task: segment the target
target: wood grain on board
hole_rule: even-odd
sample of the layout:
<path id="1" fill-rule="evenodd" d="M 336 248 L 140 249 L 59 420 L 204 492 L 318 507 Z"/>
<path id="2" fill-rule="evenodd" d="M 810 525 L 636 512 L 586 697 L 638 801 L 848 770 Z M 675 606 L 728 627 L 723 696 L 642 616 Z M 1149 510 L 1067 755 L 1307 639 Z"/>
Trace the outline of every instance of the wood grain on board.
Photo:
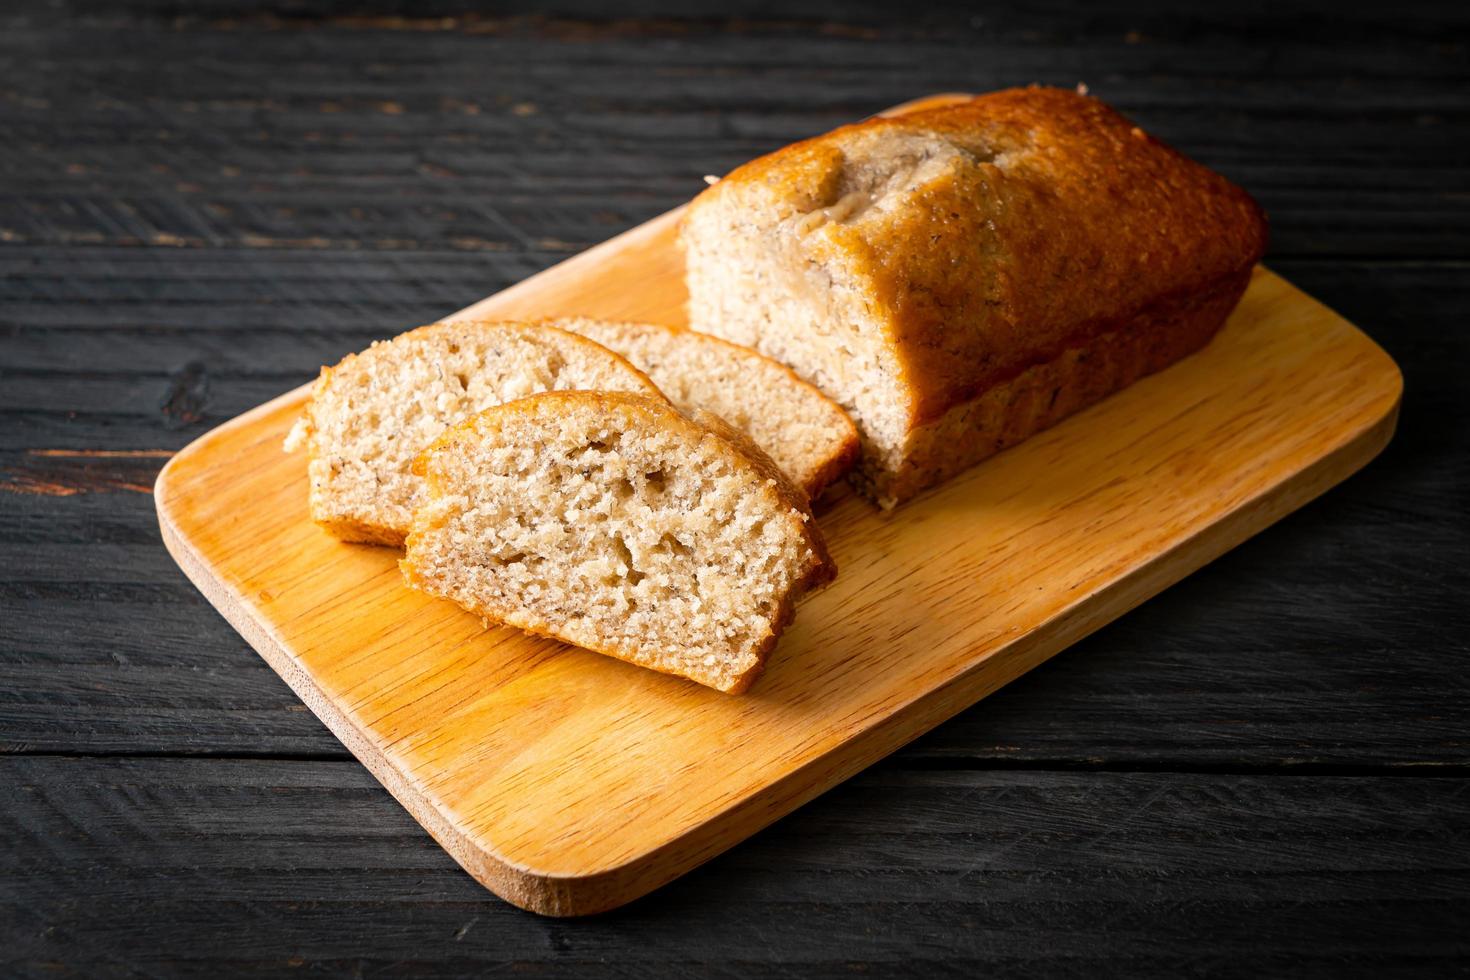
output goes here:
<path id="1" fill-rule="evenodd" d="M 473 876 L 518 906 L 553 915 L 586 914 L 625 903 L 701 863 L 972 703 L 1343 479 L 1373 456 L 1392 434 L 1402 381 L 1392 361 L 1355 328 L 1263 268 L 1226 328 L 1206 350 L 1009 451 L 888 516 L 849 494 L 818 515 L 842 572 L 835 584 L 806 602 L 753 692 L 738 699 L 508 629 L 486 630 L 469 614 L 404 589 L 391 550 L 337 543 L 306 519 L 304 460 L 279 450 L 305 392 L 293 391 L 215 430 L 172 459 L 155 492 L 165 541 L 190 577 L 330 728 Z M 682 322 L 683 293 L 670 213 L 464 311 L 467 316 L 582 314 Z"/>

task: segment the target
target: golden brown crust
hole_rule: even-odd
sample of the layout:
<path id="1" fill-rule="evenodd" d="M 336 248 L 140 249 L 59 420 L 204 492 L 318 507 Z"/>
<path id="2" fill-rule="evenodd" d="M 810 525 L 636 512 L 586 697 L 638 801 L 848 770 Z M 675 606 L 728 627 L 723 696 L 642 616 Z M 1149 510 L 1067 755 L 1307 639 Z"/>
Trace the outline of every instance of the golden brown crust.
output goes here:
<path id="1" fill-rule="evenodd" d="M 886 324 L 917 425 L 933 420 L 992 386 L 1127 322 L 1165 297 L 1209 290 L 1248 271 L 1263 254 L 1266 241 L 1265 215 L 1250 196 L 1224 178 L 1162 144 L 1100 101 L 1067 90 L 1035 87 L 1002 91 L 934 109 L 867 120 L 776 151 L 739 168 L 695 199 L 691 211 L 733 193 L 760 193 L 808 212 L 833 205 L 847 161 L 895 139 L 940 140 L 962 149 L 961 160 L 913 190 L 913 198 L 880 220 L 839 222 L 816 248 L 852 270 L 867 289 L 863 299 Z"/>
<path id="2" fill-rule="evenodd" d="M 905 463 L 882 488 L 869 486 L 862 488 L 887 508 L 1011 446 L 1151 374 L 1204 347 L 1214 336 L 1250 281 L 1249 271 L 1205 294 L 1172 300 L 1152 307 L 1130 322 L 1067 349 L 1045 363 L 1030 366 L 1015 377 L 953 407 L 948 413 L 911 431 Z"/>
<path id="3" fill-rule="evenodd" d="M 835 211 L 820 235 L 803 235 L 800 256 L 857 285 L 857 308 L 869 311 L 894 364 L 909 429 L 917 435 L 1036 369 L 1135 323 L 1141 316 L 1228 291 L 1246 278 L 1266 247 L 1266 218 L 1247 192 L 1161 143 L 1096 99 L 1053 87 L 1012 89 L 889 118 L 869 119 L 781 149 L 737 169 L 694 200 L 689 217 L 708 207 L 737 204 L 788 220 Z M 859 194 L 856 209 L 843 203 L 856 173 L 873 173 L 893 173 L 880 199 Z M 944 461 L 909 457 L 905 466 L 955 470 Z"/>

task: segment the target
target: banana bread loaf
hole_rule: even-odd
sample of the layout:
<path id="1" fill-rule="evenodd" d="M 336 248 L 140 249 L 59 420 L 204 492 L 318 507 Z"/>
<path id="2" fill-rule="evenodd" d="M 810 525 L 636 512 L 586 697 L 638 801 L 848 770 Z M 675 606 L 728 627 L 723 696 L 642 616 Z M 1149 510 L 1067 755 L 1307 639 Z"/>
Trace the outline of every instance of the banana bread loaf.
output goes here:
<path id="1" fill-rule="evenodd" d="M 789 365 L 850 411 L 863 443 L 855 483 L 886 508 L 1206 345 L 1238 301 L 1267 242 L 1264 214 L 1243 190 L 1157 141 L 1103 103 L 1070 91 L 1034 87 L 1003 91 L 947 106 L 861 122 L 782 149 L 740 167 L 693 200 L 682 223 L 691 327 L 752 347 Z"/>

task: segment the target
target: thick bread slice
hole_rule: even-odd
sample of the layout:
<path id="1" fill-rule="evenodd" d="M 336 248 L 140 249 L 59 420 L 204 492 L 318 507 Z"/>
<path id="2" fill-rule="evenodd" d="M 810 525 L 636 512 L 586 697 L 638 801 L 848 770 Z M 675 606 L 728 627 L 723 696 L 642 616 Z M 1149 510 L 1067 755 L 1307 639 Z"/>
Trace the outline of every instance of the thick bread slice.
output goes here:
<path id="1" fill-rule="evenodd" d="M 760 350 L 795 369 L 852 413 L 863 448 L 853 481 L 882 505 L 891 506 L 1139 378 L 1199 349 L 1214 335 L 1240 297 L 1267 242 L 1265 215 L 1244 190 L 1164 145 L 1102 103 L 1070 91 L 1027 87 L 846 126 L 747 163 L 699 195 L 685 212 L 680 233 L 686 261 L 690 326 Z"/>
<path id="2" fill-rule="evenodd" d="M 647 374 L 667 397 L 685 411 L 700 409 L 713 412 L 751 438 L 814 500 L 856 460 L 859 442 L 856 427 L 843 409 L 786 366 L 755 351 L 707 334 L 646 323 L 608 321 L 577 317 L 547 319 L 550 324 L 587 337 L 622 355 Z"/>
<path id="3" fill-rule="evenodd" d="M 464 321 L 429 325 L 374 345 L 322 371 L 304 414 L 286 441 L 288 452 L 305 445 L 309 452 L 310 510 L 313 519 L 342 540 L 401 545 L 422 494 L 421 480 L 411 472 L 412 460 L 451 425 L 476 412 L 533 393 L 577 388 L 634 391 L 662 397 L 649 379 L 620 356 L 580 336 L 541 324 Z"/>
<path id="4" fill-rule="evenodd" d="M 411 587 L 450 599 L 477 615 L 694 681 L 727 693 L 741 693 L 756 679 L 802 591 L 836 574 L 803 495 L 773 463 L 712 415 L 690 420 L 660 399 L 640 395 L 576 391 L 535 395 L 474 415 L 443 435 L 415 466 L 426 477 L 427 501 L 417 512 L 401 566 Z"/>

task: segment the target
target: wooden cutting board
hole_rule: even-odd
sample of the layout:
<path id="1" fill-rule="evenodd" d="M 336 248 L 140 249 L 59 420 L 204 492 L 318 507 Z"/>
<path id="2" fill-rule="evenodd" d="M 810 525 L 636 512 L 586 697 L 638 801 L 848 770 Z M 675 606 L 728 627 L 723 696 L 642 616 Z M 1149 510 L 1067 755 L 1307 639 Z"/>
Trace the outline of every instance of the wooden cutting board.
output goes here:
<path id="1" fill-rule="evenodd" d="M 990 693 L 1336 484 L 1371 459 L 1392 437 L 1403 382 L 1392 359 L 1352 325 L 1265 269 L 1258 269 L 1242 303 L 1211 346 L 887 515 L 847 492 L 817 511 L 841 573 L 834 584 L 805 602 L 753 691 L 737 698 L 507 628 L 484 629 L 475 617 L 403 587 L 392 550 L 338 543 L 308 521 L 305 461 L 280 447 L 308 392 L 299 388 L 208 433 L 174 457 L 158 477 L 156 498 L 164 542 L 189 577 L 336 735 L 474 878 L 518 906 L 551 916 L 590 913 L 624 904 L 702 863 Z M 673 243 L 674 211 L 463 311 L 478 316 L 580 314 L 684 323 L 682 265 Z"/>

